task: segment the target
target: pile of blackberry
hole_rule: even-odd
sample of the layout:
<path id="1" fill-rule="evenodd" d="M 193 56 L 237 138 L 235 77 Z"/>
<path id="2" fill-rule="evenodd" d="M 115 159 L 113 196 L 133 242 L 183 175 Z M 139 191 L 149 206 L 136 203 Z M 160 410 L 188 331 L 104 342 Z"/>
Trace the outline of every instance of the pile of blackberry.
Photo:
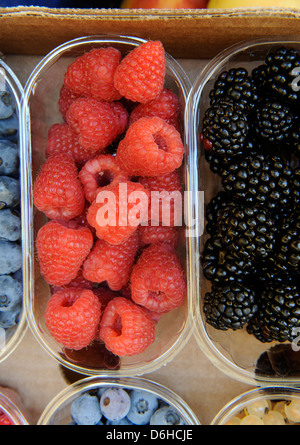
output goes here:
<path id="1" fill-rule="evenodd" d="M 211 286 L 204 298 L 203 311 L 207 323 L 219 330 L 235 330 L 243 328 L 261 342 L 292 342 L 296 335 L 294 328 L 300 327 L 300 114 L 300 95 L 296 83 L 300 70 L 300 54 L 294 48 L 280 47 L 270 51 L 263 63 L 249 73 L 244 67 L 233 68 L 220 74 L 209 94 L 210 106 L 205 112 L 200 127 L 201 142 L 205 157 L 211 169 L 219 178 L 223 190 L 217 193 L 206 206 L 206 239 L 201 255 L 202 271 Z"/>

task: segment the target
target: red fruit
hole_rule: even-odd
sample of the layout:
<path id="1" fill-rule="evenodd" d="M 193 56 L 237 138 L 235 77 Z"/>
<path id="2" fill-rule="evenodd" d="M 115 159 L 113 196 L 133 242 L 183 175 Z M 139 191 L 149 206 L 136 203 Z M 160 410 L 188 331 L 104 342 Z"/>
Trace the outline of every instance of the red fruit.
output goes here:
<path id="1" fill-rule="evenodd" d="M 48 218 L 52 219 L 69 220 L 81 214 L 84 207 L 84 195 L 82 186 L 78 178 L 78 171 L 74 161 L 69 155 L 63 153 L 50 156 L 43 165 L 34 185 L 33 192 L 33 198 L 35 207 L 44 213 Z"/>
<path id="2" fill-rule="evenodd" d="M 84 166 L 79 173 L 79 178 L 83 186 L 85 197 L 90 203 L 95 200 L 99 191 L 110 184 L 114 185 L 128 180 L 128 174 L 122 171 L 122 170 L 117 163 L 114 156 L 107 154 L 102 154 L 88 161 Z"/>
<path id="3" fill-rule="evenodd" d="M 159 41 L 148 41 L 138 46 L 125 56 L 116 70 L 114 80 L 114 85 L 121 95 L 130 100 L 135 102 L 146 103 L 156 98 L 161 93 L 164 84 L 166 68 L 165 55 L 163 44 Z"/>
<path id="4" fill-rule="evenodd" d="M 76 278 L 83 262 L 89 253 L 93 245 L 93 236 L 89 228 L 81 227 L 74 223 L 63 224 L 56 221 L 50 221 L 39 229 L 36 240 L 36 247 L 40 266 L 40 270 L 45 279 L 49 284 L 59 286 L 66 285 Z"/>
<path id="5" fill-rule="evenodd" d="M 51 293 L 53 294 L 57 292 L 66 288 L 75 288 L 88 289 L 93 290 L 94 286 L 94 283 L 84 278 L 82 272 L 82 268 L 81 268 L 78 273 L 75 279 L 71 280 L 67 285 L 63 286 L 51 286 Z"/>
<path id="6" fill-rule="evenodd" d="M 164 120 L 169 124 L 174 126 L 179 131 L 179 101 L 177 96 L 174 92 L 169 89 L 164 88 L 158 97 L 151 101 L 145 104 L 140 104 L 136 106 L 133 110 L 130 115 L 129 121 L 129 125 L 135 122 L 142 117 L 159 117 Z"/>
<path id="7" fill-rule="evenodd" d="M 180 226 L 182 223 L 183 201 L 182 196 L 182 187 L 180 177 L 178 171 L 174 169 L 174 171 L 165 175 L 152 177 L 141 177 L 139 181 L 151 194 L 151 199 L 149 203 L 149 225 L 158 225 L 158 222 L 167 227 L 172 226 Z"/>
<path id="8" fill-rule="evenodd" d="M 89 345 L 96 337 L 100 319 L 101 311 L 101 306 L 97 297 L 91 290 L 76 288 L 69 288 L 57 292 L 50 297 L 45 313 L 45 321 L 50 333 L 57 342 L 68 348 L 79 350 Z"/>
<path id="9" fill-rule="evenodd" d="M 90 206 L 87 216 L 88 223 L 95 228 L 97 237 L 111 244 L 120 244 L 126 241 L 136 231 L 139 224 L 144 221 L 148 221 L 148 209 L 149 193 L 141 184 L 128 181 L 108 186 L 104 190 L 98 193 L 97 198 Z"/>
<path id="10" fill-rule="evenodd" d="M 184 148 L 179 132 L 173 126 L 168 124 L 162 119 L 158 117 L 151 117 L 153 118 L 144 117 L 132 124 L 128 129 L 125 136 L 118 146 L 116 158 L 119 165 L 131 175 L 142 176 L 157 176 L 164 175 L 173 171 L 181 166 L 183 160 Z"/>
<path id="11" fill-rule="evenodd" d="M 101 305 L 101 311 L 103 312 L 109 301 L 110 301 L 115 298 L 118 294 L 110 289 L 104 286 L 98 286 L 100 287 L 95 287 L 93 290 L 94 293 L 97 297 Z"/>
<path id="12" fill-rule="evenodd" d="M 139 228 L 140 238 L 140 242 L 141 246 L 144 246 L 152 244 L 163 243 L 167 243 L 171 245 L 176 248 L 178 244 L 179 233 L 177 227 L 159 226 L 142 226 L 142 224 Z"/>
<path id="13" fill-rule="evenodd" d="M 108 303 L 101 318 L 99 335 L 101 340 L 103 340 L 107 349 L 119 356 L 130 356 L 138 354 L 144 351 L 148 346 L 154 342 L 155 338 L 155 323 L 147 314 L 144 310 L 132 302 L 122 297 L 117 297 Z"/>
<path id="14" fill-rule="evenodd" d="M 123 133 L 126 127 L 128 118 L 128 114 L 124 107 L 120 104 L 117 106 L 108 102 L 97 100 L 93 98 L 80 98 L 72 103 L 67 113 L 67 121 L 70 126 L 78 138 L 78 142 L 85 150 L 89 150 L 95 152 L 103 150 L 115 140 L 119 135 Z"/>
<path id="15" fill-rule="evenodd" d="M 86 279 L 94 282 L 101 283 L 106 281 L 111 290 L 117 291 L 119 290 L 128 283 L 135 257 L 139 247 L 139 238 L 138 231 L 135 231 L 127 241 L 118 245 L 112 245 L 103 240 L 98 240 L 85 261 L 83 267 L 83 274 Z"/>
<path id="16" fill-rule="evenodd" d="M 90 96 L 107 101 L 112 101 L 119 100 L 121 97 L 120 93 L 114 88 L 114 75 L 116 70 L 119 65 L 121 58 L 121 52 L 115 48 L 108 47 L 106 48 L 96 48 L 78 57 L 67 69 L 64 80 L 64 85 L 76 93 L 81 95 Z"/>
<path id="17" fill-rule="evenodd" d="M 2 412 L 0 415 L 0 425 L 15 425 L 11 418 L 6 414 Z"/>
<path id="18" fill-rule="evenodd" d="M 170 245 L 165 243 L 161 244 L 153 244 L 146 248 L 142 253 L 134 267 L 131 276 L 131 285 L 132 299 L 135 303 L 139 304 L 152 311 L 164 313 L 177 308 L 182 302 L 186 295 L 186 284 L 183 271 L 177 255 L 175 251 Z"/>
<path id="19" fill-rule="evenodd" d="M 72 157 L 77 165 L 81 166 L 90 159 L 94 156 L 96 156 L 97 152 L 95 152 L 83 149 L 78 142 L 78 138 L 77 137 L 68 124 L 55 124 L 50 127 L 48 132 L 48 136 L 46 150 L 46 156 L 48 157 L 54 154 L 66 153 Z"/>
<path id="20" fill-rule="evenodd" d="M 66 119 L 66 115 L 69 108 L 72 103 L 77 99 L 83 95 L 79 93 L 76 93 L 68 88 L 64 85 L 63 85 L 60 90 L 58 105 L 59 103 L 59 109 L 65 121 Z"/>

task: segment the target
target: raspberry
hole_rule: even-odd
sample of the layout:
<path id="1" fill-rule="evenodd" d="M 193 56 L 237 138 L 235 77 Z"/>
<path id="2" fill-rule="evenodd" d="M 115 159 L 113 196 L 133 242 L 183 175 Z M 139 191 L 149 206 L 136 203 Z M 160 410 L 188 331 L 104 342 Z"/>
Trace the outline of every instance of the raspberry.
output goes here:
<path id="1" fill-rule="evenodd" d="M 93 290 L 93 292 L 97 297 L 101 305 L 101 311 L 103 312 L 109 301 L 110 301 L 115 298 L 118 294 L 109 288 L 105 286 L 98 286 L 100 287 L 95 287 Z"/>
<path id="2" fill-rule="evenodd" d="M 132 124 L 128 129 L 124 138 L 120 141 L 117 151 L 117 161 L 121 167 L 131 175 L 144 176 L 158 176 L 167 174 L 180 167 L 183 160 L 184 149 L 180 134 L 173 126 L 168 124 L 162 119 L 158 117 L 151 117 L 153 118 L 144 117 Z"/>
<path id="3" fill-rule="evenodd" d="M 157 225 L 157 222 L 163 222 L 163 226 L 175 226 L 181 224 L 182 216 L 182 187 L 180 177 L 178 171 L 174 169 L 174 171 L 165 175 L 152 177 L 143 177 L 139 178 L 139 182 L 151 193 L 151 199 L 149 203 L 148 214 L 153 224 Z"/>
<path id="4" fill-rule="evenodd" d="M 85 198 L 91 203 L 96 199 L 98 193 L 101 189 L 109 184 L 117 184 L 124 181 L 128 181 L 128 177 L 127 173 L 123 172 L 119 166 L 116 162 L 114 156 L 107 154 L 103 154 L 88 161 L 84 166 L 79 173 L 79 179 L 80 179 L 84 189 Z"/>
<path id="5" fill-rule="evenodd" d="M 6 414 L 3 412 L 1 412 L 0 415 L 0 425 L 15 425 L 11 418 Z"/>
<path id="6" fill-rule="evenodd" d="M 174 126 L 179 131 L 179 101 L 177 95 L 172 91 L 170 89 L 164 88 L 158 97 L 151 101 L 145 104 L 140 104 L 135 107 L 130 114 L 129 125 L 135 122 L 142 117 L 159 117 L 164 120 L 169 124 Z"/>
<path id="7" fill-rule="evenodd" d="M 119 100 L 121 96 L 114 86 L 114 75 L 116 70 L 119 65 L 121 58 L 121 52 L 115 48 L 109 47 L 106 48 L 96 48 L 76 58 L 76 59 L 67 69 L 64 80 L 64 85 L 76 93 L 82 95 L 96 97 L 94 98 L 109 101 Z"/>
<path id="8" fill-rule="evenodd" d="M 139 247 L 139 238 L 138 231 L 135 231 L 127 241 L 118 245 L 112 245 L 103 240 L 97 240 L 94 247 L 91 251 L 84 263 L 83 268 L 83 275 L 88 280 L 99 283 L 106 281 L 111 290 L 118 291 L 129 282 L 130 275 L 137 251 Z"/>
<path id="9" fill-rule="evenodd" d="M 154 244 L 144 249 L 133 269 L 131 276 L 131 286 L 132 298 L 135 303 L 139 304 L 152 311 L 163 313 L 168 312 L 178 307 L 182 302 L 186 294 L 186 285 L 182 268 L 175 250 L 170 245 L 164 244 Z"/>
<path id="10" fill-rule="evenodd" d="M 166 68 L 165 55 L 163 44 L 159 41 L 148 41 L 138 46 L 125 56 L 116 70 L 114 78 L 114 85 L 121 95 L 134 102 L 146 103 L 156 98 L 161 93 L 164 84 Z"/>
<path id="11" fill-rule="evenodd" d="M 142 224 L 139 228 L 140 238 L 140 242 L 141 246 L 145 246 L 150 244 L 165 243 L 171 244 L 175 249 L 178 244 L 179 233 L 177 227 L 159 226 L 142 226 Z"/>
<path id="12" fill-rule="evenodd" d="M 78 143 L 86 150 L 94 151 L 92 152 L 103 150 L 113 142 L 119 135 L 123 133 L 126 127 L 128 119 L 128 114 L 124 107 L 119 103 L 111 103 L 90 98 L 79 98 L 72 103 L 67 113 L 67 121 L 70 126 L 78 138 Z"/>
<path id="13" fill-rule="evenodd" d="M 87 228 L 78 226 L 72 222 L 62 224 L 56 221 L 50 221 L 39 229 L 36 239 L 36 247 L 40 266 L 40 270 L 46 281 L 50 284 L 58 286 L 67 285 L 71 280 L 75 279 L 83 262 L 89 253 L 93 245 L 93 237 L 91 231 Z"/>
<path id="14" fill-rule="evenodd" d="M 76 277 L 67 284 L 68 285 L 62 286 L 51 286 L 51 293 L 53 294 L 57 292 L 66 288 L 81 288 L 93 290 L 94 286 L 94 283 L 84 278 L 81 267 Z"/>
<path id="15" fill-rule="evenodd" d="M 131 356 L 143 352 L 148 346 L 154 342 L 155 338 L 155 323 L 142 308 L 123 297 L 117 297 L 108 303 L 101 318 L 99 335 L 101 340 L 104 341 L 106 348 L 118 356 Z"/>
<path id="16" fill-rule="evenodd" d="M 57 342 L 68 348 L 79 350 L 87 346 L 96 338 L 101 314 L 101 306 L 97 297 L 91 290 L 76 288 L 69 288 L 57 292 L 51 296 L 46 308 L 45 315 L 45 319 L 46 325 L 50 333 Z"/>
<path id="17" fill-rule="evenodd" d="M 66 122 L 66 115 L 69 108 L 72 103 L 77 99 L 83 95 L 76 93 L 68 88 L 64 85 L 63 85 L 60 90 L 58 105 L 59 103 L 59 110 L 63 117 Z"/>
<path id="18" fill-rule="evenodd" d="M 50 156 L 43 165 L 34 185 L 33 192 L 33 198 L 35 207 L 44 213 L 48 218 L 52 219 L 71 220 L 82 213 L 84 206 L 84 194 L 82 186 L 78 178 L 78 171 L 74 161 L 69 155 L 63 153 Z"/>
<path id="19" fill-rule="evenodd" d="M 98 153 L 93 151 L 83 149 L 78 142 L 78 138 L 77 137 L 68 124 L 53 124 L 49 129 L 46 150 L 46 156 L 48 157 L 54 154 L 64 153 L 68 154 L 73 158 L 75 162 L 79 167 L 83 165 L 90 159 Z"/>
<path id="20" fill-rule="evenodd" d="M 104 191 L 98 193 L 97 198 L 90 206 L 87 216 L 88 223 L 96 229 L 96 233 L 99 238 L 104 240 L 111 244 L 119 244 L 125 242 L 137 229 L 140 222 L 148 221 L 148 207 L 149 193 L 141 184 L 128 181 L 121 183 L 107 186 Z"/>

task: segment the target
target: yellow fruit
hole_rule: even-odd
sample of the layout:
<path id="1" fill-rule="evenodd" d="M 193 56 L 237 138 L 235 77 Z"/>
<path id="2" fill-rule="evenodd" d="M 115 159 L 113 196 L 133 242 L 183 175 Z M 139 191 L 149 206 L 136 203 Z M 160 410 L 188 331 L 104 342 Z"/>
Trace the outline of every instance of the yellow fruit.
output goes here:
<path id="1" fill-rule="evenodd" d="M 209 0 L 207 8 L 219 8 L 224 9 L 228 8 L 251 7 L 270 7 L 293 8 L 300 8 L 300 0 Z"/>

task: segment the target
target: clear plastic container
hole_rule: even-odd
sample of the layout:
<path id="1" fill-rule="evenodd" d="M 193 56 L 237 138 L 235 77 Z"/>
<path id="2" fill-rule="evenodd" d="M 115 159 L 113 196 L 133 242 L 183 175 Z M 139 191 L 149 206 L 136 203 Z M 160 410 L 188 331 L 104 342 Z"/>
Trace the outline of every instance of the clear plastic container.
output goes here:
<path id="1" fill-rule="evenodd" d="M 43 412 L 38 420 L 37 425 L 64 425 L 72 423 L 70 409 L 72 402 L 80 395 L 86 392 L 91 391 L 95 392 L 99 390 L 112 387 L 117 388 L 122 388 L 126 390 L 143 390 L 155 395 L 164 402 L 175 408 L 184 421 L 186 425 L 199 425 L 199 421 L 196 416 L 184 400 L 171 390 L 155 382 L 143 378 L 129 377 L 113 378 L 87 377 L 69 386 L 58 394 L 48 405 Z"/>
<path id="2" fill-rule="evenodd" d="M 292 425 L 299 424 L 299 414 L 298 410 L 300 405 L 300 390 L 296 388 L 286 387 L 262 387 L 248 391 L 238 396 L 225 405 L 215 417 L 210 425 L 238 425 L 241 423 L 247 425 L 253 425 L 257 424 L 264 425 Z"/>
<path id="3" fill-rule="evenodd" d="M 1 214 L 1 246 L 0 251 L 3 256 L 1 262 L 1 272 L 2 278 L 1 285 L 4 290 L 7 285 L 11 286 L 11 279 L 19 283 L 17 287 L 18 299 L 13 307 L 9 303 L 9 308 L 3 299 L 0 311 L 0 362 L 4 361 L 15 349 L 23 339 L 27 326 L 23 301 L 26 284 L 22 283 L 22 269 L 27 255 L 23 245 L 23 235 L 28 230 L 27 220 L 23 218 L 23 195 L 24 191 L 23 184 L 26 180 L 23 168 L 25 158 L 20 133 L 20 113 L 23 90 L 21 83 L 11 69 L 0 57 L 0 92 L 1 96 L 0 127 L 1 173 L 0 172 L 1 188 L 0 208 Z M 15 228 L 13 235 L 5 221 L 12 221 Z"/>
<path id="4" fill-rule="evenodd" d="M 220 176 L 212 172 L 208 163 L 205 158 L 204 150 L 200 138 L 201 124 L 205 111 L 210 107 L 209 93 L 212 89 L 216 80 L 221 73 L 232 68 L 245 67 L 250 74 L 254 67 L 262 64 L 270 50 L 284 46 L 293 47 L 300 51 L 300 43 L 298 38 L 283 39 L 275 37 L 271 37 L 247 42 L 242 42 L 224 50 L 211 60 L 200 73 L 193 86 L 188 98 L 186 112 L 186 127 L 187 141 L 195 167 L 191 181 L 193 192 L 193 206 L 191 207 L 198 222 L 198 236 L 193 239 L 191 250 L 191 256 L 193 260 L 193 272 L 192 293 L 196 296 L 194 300 L 195 305 L 194 312 L 195 336 L 201 349 L 215 366 L 232 378 L 251 385 L 280 385 L 284 386 L 299 385 L 300 377 L 299 354 L 297 344 L 287 343 L 263 343 L 259 341 L 252 335 L 248 334 L 245 327 L 234 331 L 230 329 L 226 331 L 216 329 L 207 323 L 203 311 L 203 297 L 210 288 L 210 282 L 205 278 L 201 265 L 200 258 L 205 242 L 209 236 L 205 229 L 205 209 L 207 204 L 217 193 L 223 189 Z M 203 195 L 198 199 L 197 191 L 202 191 Z"/>
<path id="5" fill-rule="evenodd" d="M 29 425 L 30 421 L 27 413 L 17 392 L 9 388 L 4 387 L 0 387 L 0 410 L 1 414 L 4 414 L 8 416 L 10 420 L 13 425 Z"/>
<path id="6" fill-rule="evenodd" d="M 150 372 L 169 362 L 185 345 L 191 334 L 191 316 L 192 298 L 188 289 L 188 298 L 178 309 L 164 315 L 156 327 L 156 341 L 142 353 L 131 357 L 125 357 L 120 360 L 103 350 L 103 346 L 99 343 L 80 351 L 66 350 L 52 338 L 45 325 L 44 314 L 50 294 L 49 286 L 40 274 L 34 245 L 37 231 L 46 221 L 45 217 L 33 207 L 31 198 L 32 194 L 33 179 L 45 159 L 45 149 L 48 129 L 52 124 L 63 121 L 58 109 L 58 98 L 59 92 L 67 66 L 78 56 L 96 47 L 112 46 L 120 50 L 123 55 L 146 41 L 134 37 L 112 36 L 94 36 L 80 38 L 63 44 L 44 57 L 31 74 L 24 88 L 24 105 L 22 109 L 24 129 L 23 133 L 26 150 L 28 154 L 26 167 L 28 172 L 32 172 L 26 184 L 26 191 L 25 206 L 29 225 L 29 229 L 25 237 L 28 254 L 25 270 L 25 279 L 30 283 L 26 297 L 26 304 L 28 323 L 35 337 L 50 355 L 63 365 L 78 372 L 88 375 L 102 374 L 117 375 L 140 375 L 146 372 Z M 171 89 L 178 95 L 181 107 L 182 123 L 186 98 L 190 88 L 189 79 L 181 67 L 170 55 L 166 54 L 167 69 L 165 86 Z M 183 241 L 179 247 L 183 265 L 186 269 L 187 281 L 189 287 L 189 247 L 183 235 Z M 184 166 L 186 178 L 189 174 L 188 169 Z M 186 158 L 190 154 L 186 148 Z"/>

